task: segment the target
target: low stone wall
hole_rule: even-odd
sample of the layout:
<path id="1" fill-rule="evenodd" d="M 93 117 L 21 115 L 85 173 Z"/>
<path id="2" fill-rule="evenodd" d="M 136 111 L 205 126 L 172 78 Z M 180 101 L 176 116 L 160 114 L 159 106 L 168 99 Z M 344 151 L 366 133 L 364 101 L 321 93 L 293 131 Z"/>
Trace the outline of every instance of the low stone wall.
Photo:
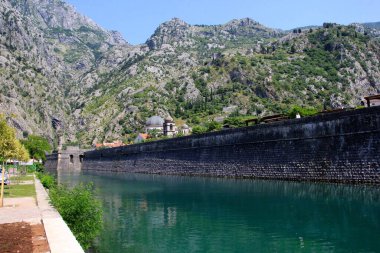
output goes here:
<path id="1" fill-rule="evenodd" d="M 329 114 L 237 129 L 233 129 L 205 134 L 134 145 L 118 148 L 86 152 L 82 169 L 91 171 L 107 171 L 202 176 L 232 177 L 245 178 L 322 181 L 337 182 L 370 183 L 380 183 L 380 107 L 363 109 Z"/>

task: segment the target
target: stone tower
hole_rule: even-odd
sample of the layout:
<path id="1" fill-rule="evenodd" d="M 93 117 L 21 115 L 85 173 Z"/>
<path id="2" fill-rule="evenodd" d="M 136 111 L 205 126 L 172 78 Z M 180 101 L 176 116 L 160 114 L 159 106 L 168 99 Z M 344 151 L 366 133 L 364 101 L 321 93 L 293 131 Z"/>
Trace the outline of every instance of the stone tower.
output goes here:
<path id="1" fill-rule="evenodd" d="M 169 115 L 165 120 L 163 126 L 163 131 L 165 136 L 172 137 L 178 134 L 178 131 L 174 121 L 173 120 Z"/>

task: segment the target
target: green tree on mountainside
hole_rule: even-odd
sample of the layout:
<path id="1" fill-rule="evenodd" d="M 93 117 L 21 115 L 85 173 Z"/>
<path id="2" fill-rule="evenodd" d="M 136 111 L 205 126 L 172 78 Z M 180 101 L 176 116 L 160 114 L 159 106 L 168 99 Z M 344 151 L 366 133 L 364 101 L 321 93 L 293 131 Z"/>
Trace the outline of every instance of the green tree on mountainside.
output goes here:
<path id="1" fill-rule="evenodd" d="M 193 127 L 192 132 L 194 134 L 202 134 L 207 132 L 207 128 L 203 126 L 199 125 L 197 125 Z"/>

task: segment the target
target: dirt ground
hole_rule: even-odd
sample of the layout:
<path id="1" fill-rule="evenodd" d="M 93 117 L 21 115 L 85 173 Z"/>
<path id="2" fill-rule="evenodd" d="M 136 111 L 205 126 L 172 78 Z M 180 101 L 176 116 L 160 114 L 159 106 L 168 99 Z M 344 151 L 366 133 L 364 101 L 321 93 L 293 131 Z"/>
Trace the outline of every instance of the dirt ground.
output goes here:
<path id="1" fill-rule="evenodd" d="M 41 253 L 50 252 L 49 246 L 46 237 L 44 228 L 42 224 L 33 225 L 23 222 L 19 223 L 0 224 L 0 253 Z"/>

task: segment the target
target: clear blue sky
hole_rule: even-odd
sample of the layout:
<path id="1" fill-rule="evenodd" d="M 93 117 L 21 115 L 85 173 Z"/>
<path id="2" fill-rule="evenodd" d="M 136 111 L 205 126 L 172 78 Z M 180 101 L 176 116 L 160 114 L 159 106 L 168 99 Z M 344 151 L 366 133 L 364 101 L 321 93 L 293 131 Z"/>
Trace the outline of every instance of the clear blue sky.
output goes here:
<path id="1" fill-rule="evenodd" d="M 320 25 L 324 22 L 334 22 L 342 24 L 347 24 L 355 22 L 371 22 L 380 21 L 380 0 L 67 0 L 81 13 L 91 18 L 103 27 L 110 30 L 116 30 L 122 33 L 125 39 L 132 44 L 144 43 L 160 24 L 174 17 L 182 19 L 190 24 L 223 24 L 235 18 L 242 18 L 249 17 L 269 27 L 275 28 L 286 29 L 310 25 Z"/>

